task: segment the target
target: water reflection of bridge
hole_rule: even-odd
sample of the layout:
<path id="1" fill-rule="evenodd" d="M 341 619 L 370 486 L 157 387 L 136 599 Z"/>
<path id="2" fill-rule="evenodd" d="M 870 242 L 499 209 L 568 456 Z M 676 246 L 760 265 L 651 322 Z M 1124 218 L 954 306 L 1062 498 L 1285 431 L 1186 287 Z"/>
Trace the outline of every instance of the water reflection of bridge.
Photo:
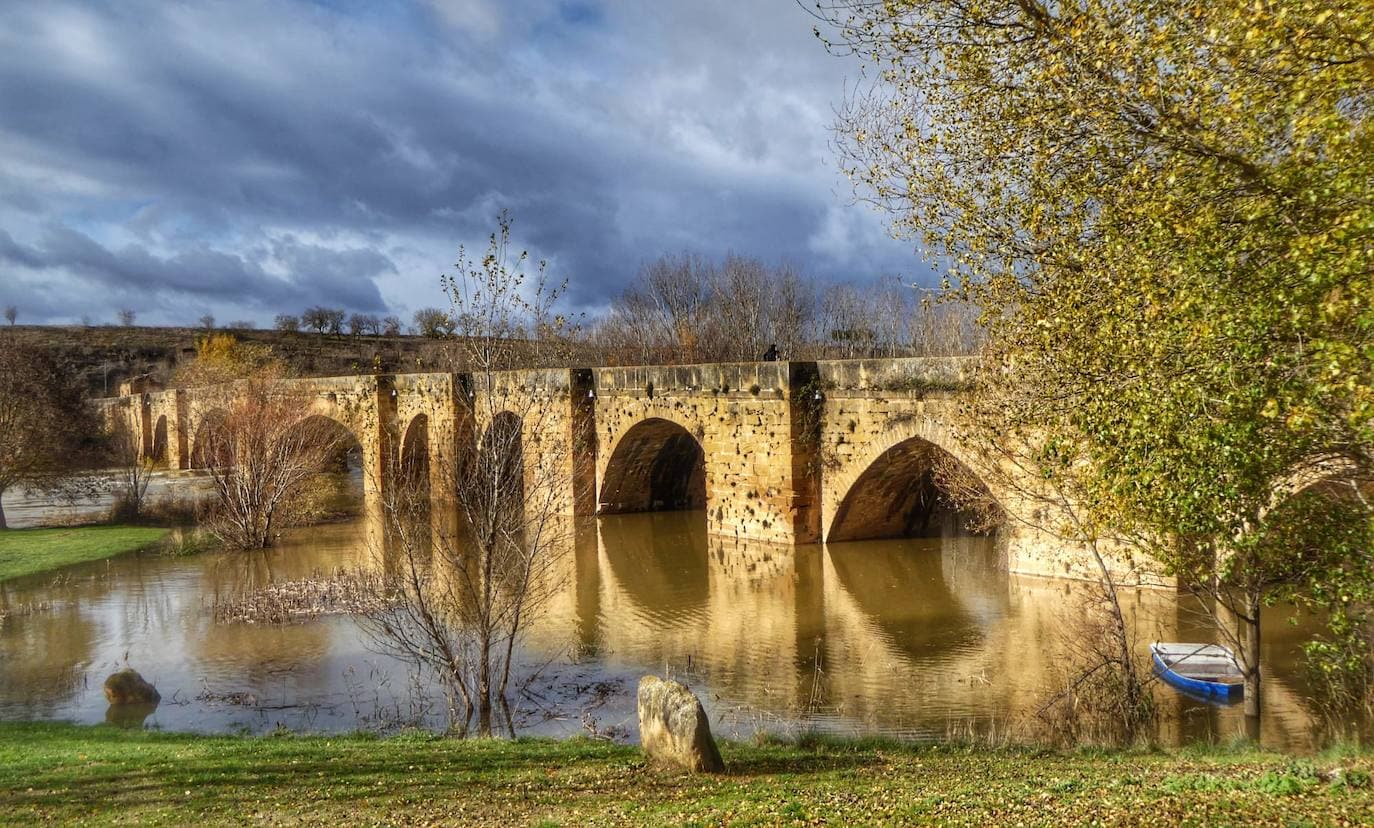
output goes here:
<path id="1" fill-rule="evenodd" d="M 668 671 L 682 676 L 760 714 L 791 715 L 808 710 L 824 723 L 943 737 L 947 729 L 997 727 L 1033 716 L 1057 677 L 1051 665 L 1067 626 L 1082 612 L 1083 583 L 1007 574 L 990 539 L 970 536 L 803 546 L 720 539 L 707 533 L 700 513 L 620 515 L 584 525 L 575 554 L 566 558 L 559 597 L 534 639 L 544 647 L 574 634 L 583 650 L 627 669 Z M 1140 641 L 1176 637 L 1188 627 L 1175 594 L 1148 589 L 1123 591 L 1128 618 Z M 1165 738 L 1227 733 L 1238 727 L 1239 714 L 1193 712 L 1165 693 Z M 1270 672 L 1274 694 L 1266 699 L 1266 714 L 1287 744 L 1301 743 L 1306 711 L 1285 685 L 1287 677 Z"/>

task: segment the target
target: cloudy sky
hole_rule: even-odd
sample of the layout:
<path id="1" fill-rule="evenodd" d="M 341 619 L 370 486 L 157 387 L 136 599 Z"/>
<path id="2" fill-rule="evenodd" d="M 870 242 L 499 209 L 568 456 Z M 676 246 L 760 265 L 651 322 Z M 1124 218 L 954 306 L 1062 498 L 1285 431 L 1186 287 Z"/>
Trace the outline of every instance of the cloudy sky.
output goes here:
<path id="1" fill-rule="evenodd" d="M 0 2 L 0 304 L 18 305 L 21 322 L 112 321 L 116 308 L 133 308 L 143 324 L 186 324 L 203 314 L 268 323 L 275 314 L 319 303 L 407 317 L 418 307 L 439 302 L 438 276 L 451 268 L 459 243 L 481 248 L 500 208 L 512 211 L 516 241 L 570 280 L 575 304 L 593 312 L 624 286 L 641 264 L 666 252 L 740 253 L 774 261 L 785 258 L 826 279 L 865 279 L 887 273 L 929 279 L 910 242 L 888 239 L 884 218 L 852 200 L 828 147 L 832 109 L 859 75 L 858 64 L 828 55 L 811 34 L 812 20 L 791 0 L 186 0 L 111 0 L 107 2 Z"/>

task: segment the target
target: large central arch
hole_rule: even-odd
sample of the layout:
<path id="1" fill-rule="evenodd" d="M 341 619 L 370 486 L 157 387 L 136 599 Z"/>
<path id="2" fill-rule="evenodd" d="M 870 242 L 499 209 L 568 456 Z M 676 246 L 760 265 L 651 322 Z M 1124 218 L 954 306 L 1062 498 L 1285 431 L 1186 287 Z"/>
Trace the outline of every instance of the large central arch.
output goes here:
<path id="1" fill-rule="evenodd" d="M 946 451 L 928 440 L 914 436 L 896 443 L 884 451 L 864 469 L 847 490 L 832 521 L 825 541 L 830 542 L 911 537 L 934 537 L 947 531 L 952 520 L 961 528 L 987 522 L 981 518 L 964 511 L 948 491 L 948 483 L 955 482 L 962 488 L 983 493 L 979 499 L 991 504 L 992 498 L 985 486 L 964 466 Z"/>
<path id="2" fill-rule="evenodd" d="M 617 443 L 608 462 L 599 493 L 598 511 L 603 514 L 655 511 L 700 510 L 706 508 L 705 455 L 701 444 L 682 426 L 665 419 L 649 418 L 630 428 Z"/>

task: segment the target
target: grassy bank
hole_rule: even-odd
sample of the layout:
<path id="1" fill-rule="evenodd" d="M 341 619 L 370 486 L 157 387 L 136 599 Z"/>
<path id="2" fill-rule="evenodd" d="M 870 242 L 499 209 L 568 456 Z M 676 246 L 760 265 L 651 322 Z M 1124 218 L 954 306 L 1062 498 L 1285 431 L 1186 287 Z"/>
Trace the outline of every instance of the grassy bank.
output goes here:
<path id="1" fill-rule="evenodd" d="M 97 525 L 77 527 L 0 530 L 0 581 L 55 569 L 74 564 L 103 559 L 150 546 L 168 533 L 164 528 Z"/>
<path id="2" fill-rule="evenodd" d="M 933 822 L 978 825 L 1017 823 L 1367 824 L 1374 820 L 1374 792 L 1368 779 L 1374 760 L 1367 755 L 1298 760 L 1270 753 L 1214 750 L 1167 753 L 1079 753 L 908 747 L 871 743 L 784 746 L 722 745 L 729 774 L 697 778 L 646 768 L 637 749 L 587 741 L 466 742 L 432 737 L 206 737 L 49 724 L 4 724 L 0 726 L 0 822 L 129 822 L 175 824 L 240 822 L 522 824 L 648 823 L 653 824 L 745 824 L 826 820 L 830 823 Z"/>

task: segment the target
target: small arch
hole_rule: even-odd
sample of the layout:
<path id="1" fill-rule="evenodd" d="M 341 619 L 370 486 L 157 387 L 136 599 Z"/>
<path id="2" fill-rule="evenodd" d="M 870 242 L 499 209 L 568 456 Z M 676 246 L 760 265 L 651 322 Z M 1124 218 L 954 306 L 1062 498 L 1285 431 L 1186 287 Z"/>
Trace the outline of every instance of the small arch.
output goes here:
<path id="1" fill-rule="evenodd" d="M 149 458 L 155 465 L 162 466 L 166 464 L 168 455 L 168 425 L 166 415 L 160 415 L 154 428 L 152 450 Z"/>
<path id="2" fill-rule="evenodd" d="M 607 463 L 599 495 L 599 512 L 603 514 L 654 511 L 699 510 L 706 508 L 705 461 L 703 448 L 694 436 L 679 424 L 660 418 L 649 418 L 630 428 L 618 441 Z"/>
<path id="3" fill-rule="evenodd" d="M 307 433 L 312 444 L 318 439 L 331 450 L 331 454 L 324 464 L 293 497 L 294 520 L 305 523 L 313 523 L 343 518 L 359 514 L 365 495 L 362 443 L 350 427 L 336 419 L 322 414 L 310 414 L 294 423 L 290 429 L 313 429 Z"/>
<path id="4" fill-rule="evenodd" d="M 209 465 L 207 454 L 213 433 L 223 425 L 228 417 L 228 412 L 220 407 L 208 411 L 202 416 L 195 430 L 190 460 L 190 466 L 195 469 L 206 469 Z"/>
<path id="5" fill-rule="evenodd" d="M 523 443 L 523 419 L 511 411 L 503 411 L 494 417 L 483 434 L 479 455 L 479 471 L 483 485 L 490 491 L 495 493 L 499 504 L 523 509 L 525 494 Z"/>
<path id="6" fill-rule="evenodd" d="M 419 525 L 428 527 L 431 506 L 429 417 L 424 413 L 414 416 L 403 433 L 399 458 L 398 481 L 407 497 L 406 502 L 411 506 L 407 510 Z"/>
<path id="7" fill-rule="evenodd" d="M 827 542 L 910 537 L 931 537 L 945 534 L 954 523 L 961 529 L 985 523 L 976 516 L 962 510 L 948 491 L 949 478 L 956 475 L 960 486 L 981 489 L 980 501 L 994 502 L 985 484 L 949 453 L 935 444 L 919 437 L 910 437 L 888 448 L 863 470 L 848 489 L 835 515 L 826 538 Z"/>

